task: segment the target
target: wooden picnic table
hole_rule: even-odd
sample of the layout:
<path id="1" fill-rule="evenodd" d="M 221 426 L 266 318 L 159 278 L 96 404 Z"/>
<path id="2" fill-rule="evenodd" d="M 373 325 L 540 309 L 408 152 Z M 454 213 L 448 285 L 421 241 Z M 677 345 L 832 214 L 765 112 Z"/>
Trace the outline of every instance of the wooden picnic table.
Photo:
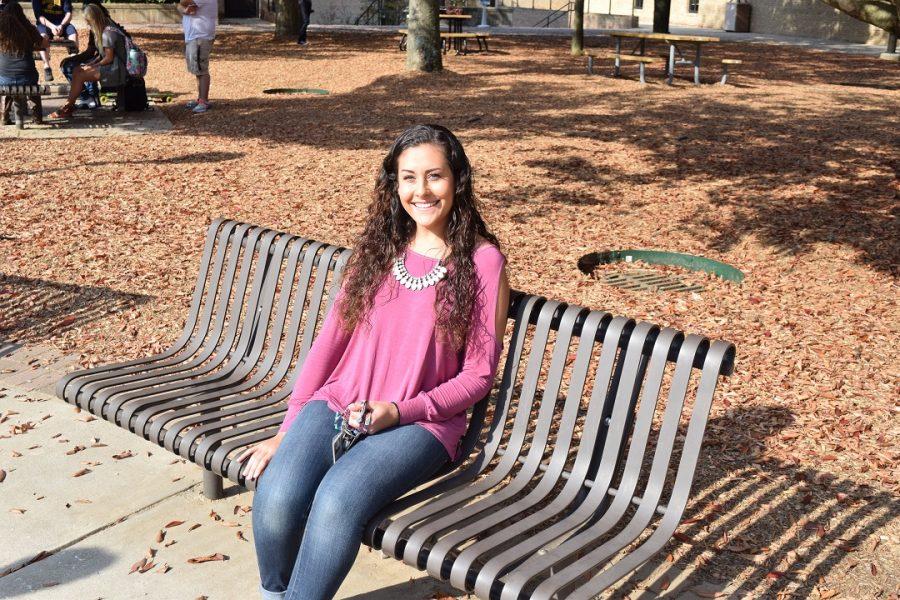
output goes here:
<path id="1" fill-rule="evenodd" d="M 439 13 L 439 20 L 447 22 L 448 30 L 449 33 L 463 33 L 463 23 L 471 18 L 471 16 L 466 14 L 453 14 Z M 457 37 L 452 39 L 453 48 L 459 53 L 461 52 L 463 42 L 462 39 Z"/>
<path id="2" fill-rule="evenodd" d="M 621 47 L 623 39 L 634 39 L 638 41 L 637 46 L 632 50 L 631 54 L 645 55 L 646 41 L 657 41 L 667 43 L 669 47 L 667 70 L 667 83 L 671 84 L 673 80 L 676 61 L 676 53 L 680 58 L 679 63 L 693 64 L 694 72 L 694 83 L 699 85 L 700 79 L 701 47 L 705 44 L 719 42 L 721 38 L 715 37 L 670 34 L 635 31 L 609 31 L 608 34 L 615 40 L 615 73 L 618 77 L 620 67 Z M 677 44 L 692 44 L 696 50 L 693 62 L 686 59 Z"/>

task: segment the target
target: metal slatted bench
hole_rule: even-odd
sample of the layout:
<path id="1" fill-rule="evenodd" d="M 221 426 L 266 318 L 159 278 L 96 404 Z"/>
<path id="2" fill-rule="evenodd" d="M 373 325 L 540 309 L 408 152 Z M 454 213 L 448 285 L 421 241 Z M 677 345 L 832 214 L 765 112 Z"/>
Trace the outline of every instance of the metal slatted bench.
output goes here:
<path id="1" fill-rule="evenodd" d="M 4 113 L 7 98 L 11 99 L 14 116 L 15 124 L 18 129 L 24 129 L 24 119 L 27 112 L 27 100 L 31 99 L 34 105 L 33 110 L 40 114 L 42 110 L 42 106 L 41 95 L 49 95 L 49 88 L 44 85 L 0 85 L 0 107 L 4 107 Z"/>
<path id="2" fill-rule="evenodd" d="M 485 599 L 590 598 L 624 578 L 656 554 L 671 537 L 685 510 L 714 391 L 720 378 L 733 370 L 734 347 L 727 343 L 513 291 L 508 312 L 513 325 L 498 391 L 474 405 L 462 446 L 464 460 L 443 470 L 435 479 L 385 508 L 368 526 L 364 543 Z M 212 498 L 222 495 L 222 476 L 251 489 L 234 457 L 247 446 L 276 434 L 297 374 L 314 335 L 333 298 L 350 251 L 248 224 L 218 220 L 209 228 L 196 287 L 183 334 L 168 351 L 148 358 L 71 373 L 58 383 L 59 396 L 204 467 L 204 492 Z"/>

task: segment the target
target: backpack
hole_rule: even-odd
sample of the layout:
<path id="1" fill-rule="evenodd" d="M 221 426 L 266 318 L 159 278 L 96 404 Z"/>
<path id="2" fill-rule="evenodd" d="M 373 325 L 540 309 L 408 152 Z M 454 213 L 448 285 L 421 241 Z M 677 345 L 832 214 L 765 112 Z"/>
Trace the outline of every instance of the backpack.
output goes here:
<path id="1" fill-rule="evenodd" d="M 124 84 L 119 91 L 117 104 L 126 111 L 145 111 L 149 106 L 144 79 L 139 77 L 133 77 L 129 76 Z"/>
<path id="2" fill-rule="evenodd" d="M 135 44 L 131 38 L 118 28 L 111 25 L 109 27 L 120 34 L 124 38 L 126 47 L 126 54 L 125 65 L 127 73 L 130 77 L 142 78 L 146 76 L 148 65 L 148 60 L 146 54 Z"/>

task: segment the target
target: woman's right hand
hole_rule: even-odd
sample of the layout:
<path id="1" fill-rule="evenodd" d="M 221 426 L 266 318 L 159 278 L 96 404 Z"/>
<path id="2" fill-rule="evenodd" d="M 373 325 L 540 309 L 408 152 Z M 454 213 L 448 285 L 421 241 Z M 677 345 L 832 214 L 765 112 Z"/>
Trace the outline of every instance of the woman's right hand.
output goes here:
<path id="1" fill-rule="evenodd" d="M 259 443 L 244 450 L 236 459 L 239 463 L 249 457 L 244 469 L 245 477 L 248 480 L 257 480 L 271 460 L 285 435 L 287 432 L 282 432 L 269 439 Z"/>

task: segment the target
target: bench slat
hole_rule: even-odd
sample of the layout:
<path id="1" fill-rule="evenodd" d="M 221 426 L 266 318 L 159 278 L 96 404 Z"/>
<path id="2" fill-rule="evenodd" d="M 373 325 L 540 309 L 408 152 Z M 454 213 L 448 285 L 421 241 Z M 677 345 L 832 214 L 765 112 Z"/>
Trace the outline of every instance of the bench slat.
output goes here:
<path id="1" fill-rule="evenodd" d="M 659 59 L 654 57 L 649 56 L 629 55 L 621 55 L 617 58 L 622 62 L 632 62 L 648 64 L 663 62 Z"/>

